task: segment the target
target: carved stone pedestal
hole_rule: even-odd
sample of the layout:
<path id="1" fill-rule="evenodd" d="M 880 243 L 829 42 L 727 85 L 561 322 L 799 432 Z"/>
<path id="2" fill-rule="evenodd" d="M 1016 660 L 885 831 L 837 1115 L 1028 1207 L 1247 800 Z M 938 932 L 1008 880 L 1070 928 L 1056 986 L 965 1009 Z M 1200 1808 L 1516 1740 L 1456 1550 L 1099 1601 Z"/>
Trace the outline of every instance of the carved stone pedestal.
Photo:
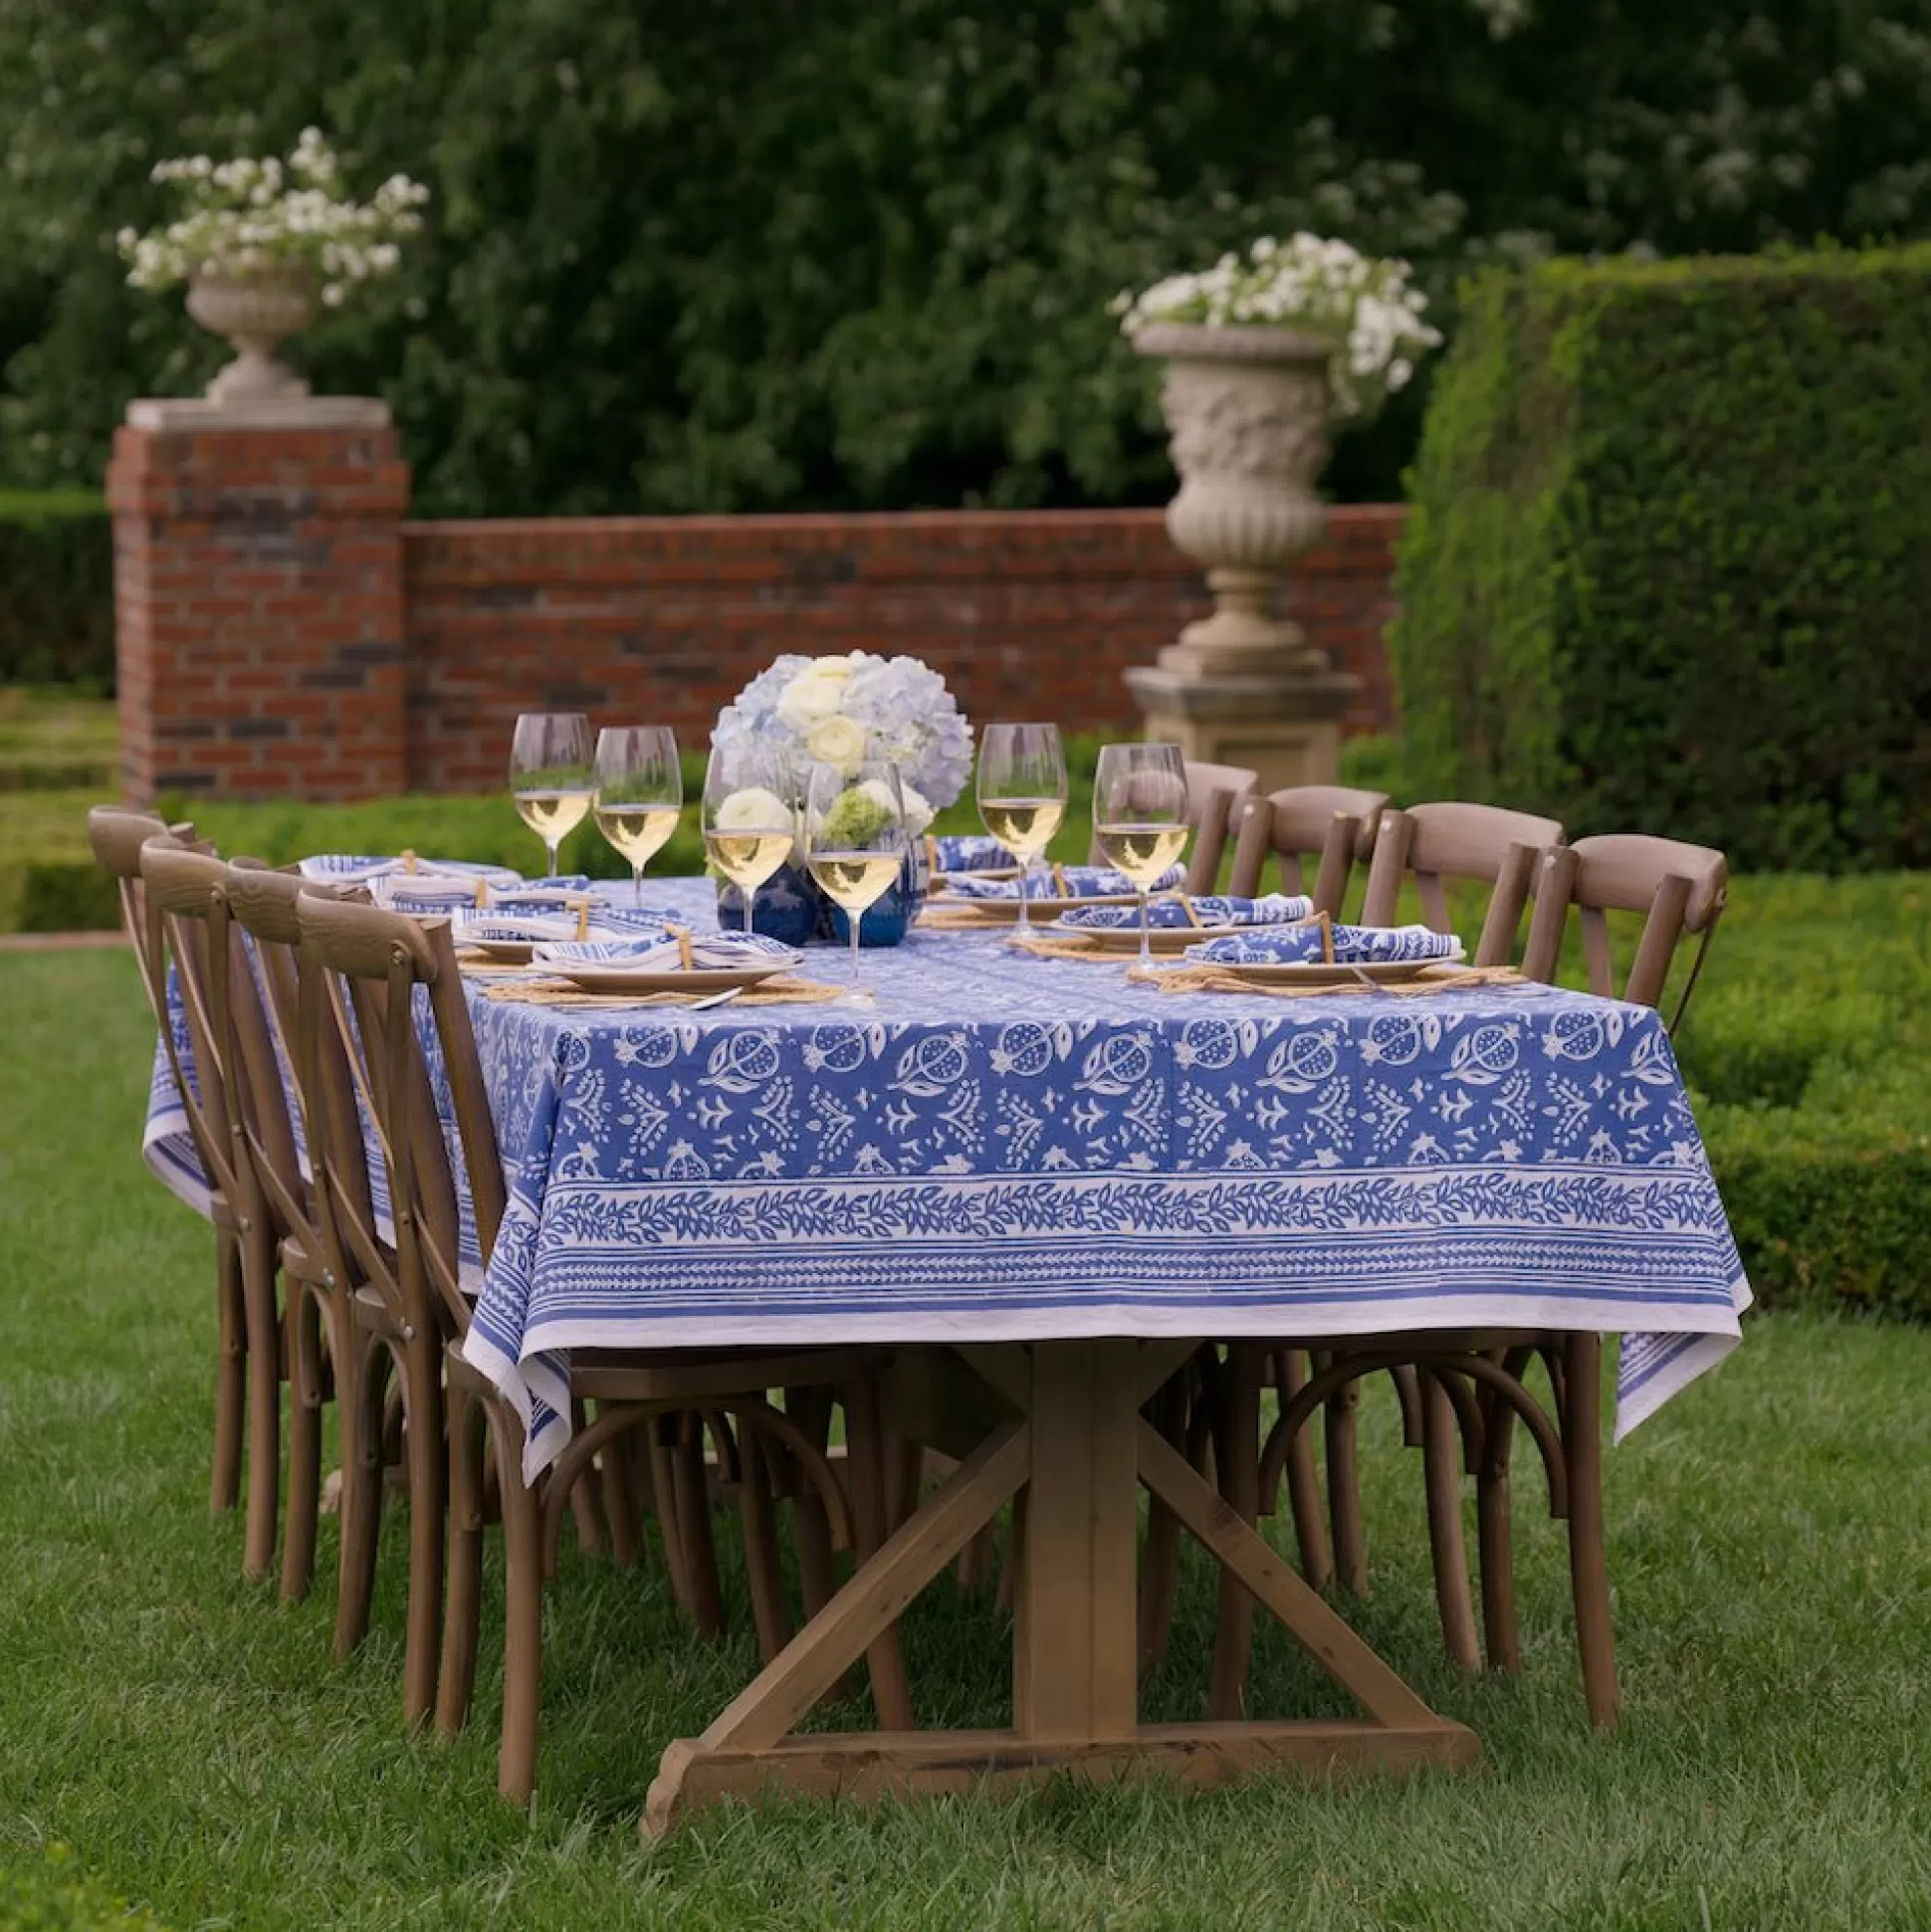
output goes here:
<path id="1" fill-rule="evenodd" d="M 1270 678 L 1178 672 L 1164 667 L 1135 668 L 1124 676 L 1145 717 L 1148 738 L 1180 746 L 1186 758 L 1248 767 L 1257 771 L 1263 793 L 1295 785 L 1336 782 L 1342 720 L 1360 684 L 1352 676 L 1318 665 Z"/>

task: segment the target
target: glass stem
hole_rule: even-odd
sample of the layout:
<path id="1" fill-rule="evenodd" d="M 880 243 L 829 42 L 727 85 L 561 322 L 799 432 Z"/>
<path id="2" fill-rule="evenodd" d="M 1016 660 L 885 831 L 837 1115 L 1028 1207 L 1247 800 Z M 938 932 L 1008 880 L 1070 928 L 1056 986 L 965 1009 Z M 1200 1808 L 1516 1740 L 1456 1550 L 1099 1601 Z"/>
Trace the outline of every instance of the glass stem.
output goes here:
<path id="1" fill-rule="evenodd" d="M 743 931 L 748 937 L 753 932 L 752 920 L 754 889 L 741 886 L 740 890 L 743 903 Z"/>
<path id="2" fill-rule="evenodd" d="M 860 928 L 862 915 L 848 912 L 851 975 L 851 993 L 855 999 L 862 995 L 860 975 Z"/>
<path id="3" fill-rule="evenodd" d="M 559 847 L 557 842 L 546 838 L 544 841 L 546 853 L 548 875 L 554 877 L 558 875 L 559 867 Z"/>
<path id="4" fill-rule="evenodd" d="M 1030 933 L 1029 903 L 1029 885 L 1032 868 L 1032 861 L 1028 858 L 1021 861 L 1019 873 L 1019 887 L 1020 903 L 1016 929 L 1022 936 Z"/>
<path id="5" fill-rule="evenodd" d="M 642 867 L 633 863 L 633 909 L 641 909 L 642 901 L 641 887 Z"/>
<path id="6" fill-rule="evenodd" d="M 1143 968 L 1150 967 L 1152 964 L 1150 941 L 1150 896 L 1144 888 L 1138 891 L 1140 922 L 1140 947 L 1139 964 Z"/>

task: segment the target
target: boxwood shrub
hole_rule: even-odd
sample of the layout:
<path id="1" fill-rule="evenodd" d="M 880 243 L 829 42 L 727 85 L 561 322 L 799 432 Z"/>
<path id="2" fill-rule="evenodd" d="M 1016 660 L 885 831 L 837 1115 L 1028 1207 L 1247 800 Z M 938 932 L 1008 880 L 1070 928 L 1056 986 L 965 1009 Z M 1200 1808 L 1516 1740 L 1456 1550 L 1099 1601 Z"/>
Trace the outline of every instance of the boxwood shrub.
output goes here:
<path id="1" fill-rule="evenodd" d="M 0 685 L 22 683 L 76 685 L 104 692 L 112 690 L 114 674 L 111 526 L 103 500 L 93 493 L 0 493 Z"/>
<path id="2" fill-rule="evenodd" d="M 1922 349 L 1931 289 L 1931 245 L 1888 250 L 1590 264 L 1569 260 L 1474 279 L 1427 414 L 1397 565 L 1398 618 L 1390 633 L 1411 780 L 1422 795 L 1483 797 L 1549 811 L 1577 830 L 1649 829 L 1724 847 L 1738 869 L 1880 869 L 1931 864 L 1931 362 Z"/>

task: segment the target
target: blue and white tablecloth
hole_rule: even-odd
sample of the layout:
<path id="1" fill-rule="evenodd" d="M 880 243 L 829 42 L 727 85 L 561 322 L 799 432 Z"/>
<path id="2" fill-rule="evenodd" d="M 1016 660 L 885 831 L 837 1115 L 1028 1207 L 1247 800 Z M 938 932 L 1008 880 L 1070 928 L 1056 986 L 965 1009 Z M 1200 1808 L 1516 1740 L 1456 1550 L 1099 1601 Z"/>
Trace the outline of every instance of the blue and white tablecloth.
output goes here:
<path id="1" fill-rule="evenodd" d="M 1169 994 L 1127 980 L 1122 966 L 1014 954 L 999 938 L 947 932 L 864 955 L 876 1007 L 557 1008 L 473 997 L 472 1014 L 512 1190 L 509 1211 L 483 1280 L 466 1352 L 527 1413 L 534 1471 L 565 1440 L 570 1348 L 1032 1339 L 1097 1335 L 1312 1337 L 1433 1327 L 1540 1327 L 1620 1333 L 1618 1437 L 1736 1345 L 1749 1291 L 1660 1017 L 1645 1008 L 1533 986 L 1312 999 Z M 702 881 L 668 881 L 661 895 L 708 901 Z"/>

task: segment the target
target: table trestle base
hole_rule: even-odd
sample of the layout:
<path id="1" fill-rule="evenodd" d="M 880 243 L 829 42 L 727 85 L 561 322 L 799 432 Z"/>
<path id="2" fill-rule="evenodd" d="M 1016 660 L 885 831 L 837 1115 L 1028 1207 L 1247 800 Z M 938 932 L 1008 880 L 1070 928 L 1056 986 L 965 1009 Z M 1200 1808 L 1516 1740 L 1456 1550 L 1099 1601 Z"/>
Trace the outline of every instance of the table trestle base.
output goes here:
<path id="1" fill-rule="evenodd" d="M 1139 1412 L 1181 1353 L 1169 1345 L 1108 1339 L 964 1349 L 958 1354 L 1010 1409 L 702 1735 L 667 1748 L 640 1825 L 652 1836 L 706 1803 L 778 1791 L 874 1798 L 1074 1776 L 1093 1782 L 1156 1779 L 1206 1787 L 1275 1767 L 1327 1778 L 1470 1764 L 1480 1752 L 1474 1733 L 1435 1714 Z M 1144 1485 L 1219 1563 L 1226 1574 L 1359 1703 L 1366 1718 L 1145 1725 L 1138 1722 L 1137 1486 Z M 1017 1502 L 1011 1728 L 1003 1730 L 795 1734 L 794 1726 L 1011 1500 Z"/>

